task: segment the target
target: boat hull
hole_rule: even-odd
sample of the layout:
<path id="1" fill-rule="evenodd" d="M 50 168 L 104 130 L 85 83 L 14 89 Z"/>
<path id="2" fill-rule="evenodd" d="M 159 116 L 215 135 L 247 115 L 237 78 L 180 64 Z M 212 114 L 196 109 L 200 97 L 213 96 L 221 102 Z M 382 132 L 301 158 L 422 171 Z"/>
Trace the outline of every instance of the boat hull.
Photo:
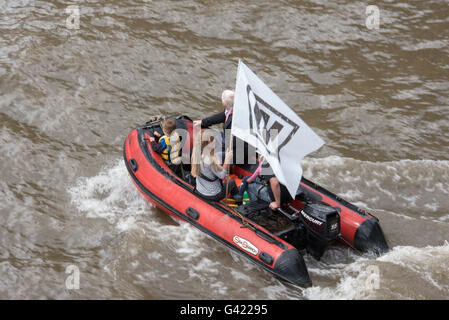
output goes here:
<path id="1" fill-rule="evenodd" d="M 189 223 L 234 251 L 244 256 L 264 269 L 289 282 L 304 287 L 311 286 L 311 281 L 303 257 L 296 248 L 279 238 L 272 235 L 266 230 L 246 220 L 238 215 L 221 203 L 204 201 L 193 193 L 193 187 L 174 175 L 168 167 L 162 160 L 159 155 L 155 154 L 148 142 L 150 136 L 144 130 L 139 128 L 131 131 L 126 139 L 124 147 L 124 158 L 127 169 L 135 184 L 146 199 L 165 212 L 176 218 Z"/>
<path id="2" fill-rule="evenodd" d="M 205 201 L 193 192 L 194 188 L 171 171 L 159 155 L 152 150 L 149 140 L 150 134 L 149 128 L 144 126 L 131 130 L 124 143 L 124 160 L 129 173 L 136 186 L 149 202 L 153 203 L 156 207 L 177 219 L 185 221 L 256 264 L 284 280 L 299 286 L 306 287 L 311 285 L 311 280 L 302 255 L 294 246 L 280 237 L 276 236 L 263 227 L 245 218 L 221 202 Z M 301 184 L 303 195 L 316 201 L 322 201 L 338 209 L 340 217 L 340 235 L 338 240 L 344 244 L 363 252 L 372 251 L 383 253 L 389 249 L 377 218 L 342 199 L 327 190 L 308 180 L 303 177 Z M 235 175 L 247 175 L 250 173 L 239 167 L 235 167 Z M 305 200 L 301 198 L 292 202 L 300 208 Z M 187 121 L 187 126 L 190 135 L 192 130 L 191 122 Z"/>

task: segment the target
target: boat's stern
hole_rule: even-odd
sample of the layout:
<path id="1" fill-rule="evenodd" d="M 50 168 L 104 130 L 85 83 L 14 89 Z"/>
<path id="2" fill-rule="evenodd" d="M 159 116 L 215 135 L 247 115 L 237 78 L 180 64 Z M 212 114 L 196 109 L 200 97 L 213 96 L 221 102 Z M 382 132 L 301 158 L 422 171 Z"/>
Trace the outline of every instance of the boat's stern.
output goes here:
<path id="1" fill-rule="evenodd" d="M 359 250 L 363 252 L 373 252 L 377 254 L 381 254 L 386 253 L 389 249 L 383 232 L 377 219 L 375 218 L 371 218 L 365 220 L 357 229 L 354 235 L 354 247 Z"/>
<path id="2" fill-rule="evenodd" d="M 280 255 L 276 261 L 274 268 L 274 273 L 288 281 L 299 286 L 304 287 L 310 287 L 312 284 L 305 262 L 302 256 L 297 249 L 290 249 L 285 251 Z"/>

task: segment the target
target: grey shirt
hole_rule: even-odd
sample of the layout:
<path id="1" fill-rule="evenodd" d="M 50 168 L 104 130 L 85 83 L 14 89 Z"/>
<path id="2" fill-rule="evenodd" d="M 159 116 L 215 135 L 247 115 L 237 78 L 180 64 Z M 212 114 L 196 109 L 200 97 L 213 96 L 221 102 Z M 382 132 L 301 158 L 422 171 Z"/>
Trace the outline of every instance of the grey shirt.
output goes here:
<path id="1" fill-rule="evenodd" d="M 218 178 L 218 179 L 212 182 L 199 177 L 196 178 L 196 190 L 200 193 L 206 196 L 214 196 L 221 192 L 222 188 L 221 180 L 226 177 L 227 171 L 223 169 L 217 171 L 213 169 L 211 165 L 208 157 L 203 157 L 200 164 L 200 168 L 201 174 L 212 180 Z"/>

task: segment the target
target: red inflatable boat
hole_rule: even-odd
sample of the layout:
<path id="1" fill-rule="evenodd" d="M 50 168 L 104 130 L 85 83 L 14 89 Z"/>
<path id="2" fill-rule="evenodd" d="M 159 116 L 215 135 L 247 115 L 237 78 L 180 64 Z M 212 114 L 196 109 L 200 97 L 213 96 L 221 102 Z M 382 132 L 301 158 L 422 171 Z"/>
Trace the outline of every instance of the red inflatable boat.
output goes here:
<path id="1" fill-rule="evenodd" d="M 297 195 L 290 203 L 282 205 L 282 209 L 275 212 L 267 208 L 249 204 L 231 207 L 222 202 L 205 201 L 193 192 L 194 187 L 169 169 L 162 158 L 152 150 L 149 139 L 155 130 L 160 131 L 160 121 L 156 120 L 130 131 L 124 144 L 124 159 L 129 173 L 137 187 L 146 198 L 157 207 L 174 217 L 185 221 L 282 279 L 299 286 L 310 286 L 311 281 L 301 252 L 306 252 L 319 259 L 328 245 L 336 240 L 362 252 L 371 251 L 382 253 L 389 249 L 377 218 L 308 180 L 303 177 Z M 250 166 L 233 165 L 230 175 L 238 181 L 241 177 L 251 174 Z M 192 138 L 192 121 L 187 116 L 176 116 L 177 128 L 185 128 Z M 188 142 L 192 148 L 192 139 L 186 139 L 183 143 Z"/>

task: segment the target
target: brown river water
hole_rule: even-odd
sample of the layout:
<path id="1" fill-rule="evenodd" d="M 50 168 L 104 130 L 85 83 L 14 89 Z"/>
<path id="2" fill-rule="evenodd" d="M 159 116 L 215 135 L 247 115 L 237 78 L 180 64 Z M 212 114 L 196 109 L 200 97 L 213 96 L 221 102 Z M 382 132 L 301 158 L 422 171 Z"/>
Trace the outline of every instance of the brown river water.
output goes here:
<path id="1" fill-rule="evenodd" d="M 449 299 L 449 8 L 447 0 L 372 1 L 379 9 L 379 28 L 372 28 L 366 2 L 346 0 L 269 1 L 265 0 L 203 1 L 0 0 L 0 299 Z M 176 222 L 146 202 L 131 181 L 122 159 L 123 142 L 130 129 L 146 122 L 152 114 L 189 114 L 194 120 L 221 110 L 221 90 L 234 87 L 238 58 L 242 60 L 327 142 L 324 146 L 303 160 L 304 176 L 379 217 L 391 251 L 379 257 L 358 253 L 340 245 L 332 245 L 319 262 L 306 254 L 305 258 L 314 286 L 304 290 L 281 281 L 189 225 Z M 75 276 L 72 267 L 79 271 L 79 286 L 70 286 Z M 69 5 L 79 6 L 79 29 L 76 11 L 65 12 Z"/>

